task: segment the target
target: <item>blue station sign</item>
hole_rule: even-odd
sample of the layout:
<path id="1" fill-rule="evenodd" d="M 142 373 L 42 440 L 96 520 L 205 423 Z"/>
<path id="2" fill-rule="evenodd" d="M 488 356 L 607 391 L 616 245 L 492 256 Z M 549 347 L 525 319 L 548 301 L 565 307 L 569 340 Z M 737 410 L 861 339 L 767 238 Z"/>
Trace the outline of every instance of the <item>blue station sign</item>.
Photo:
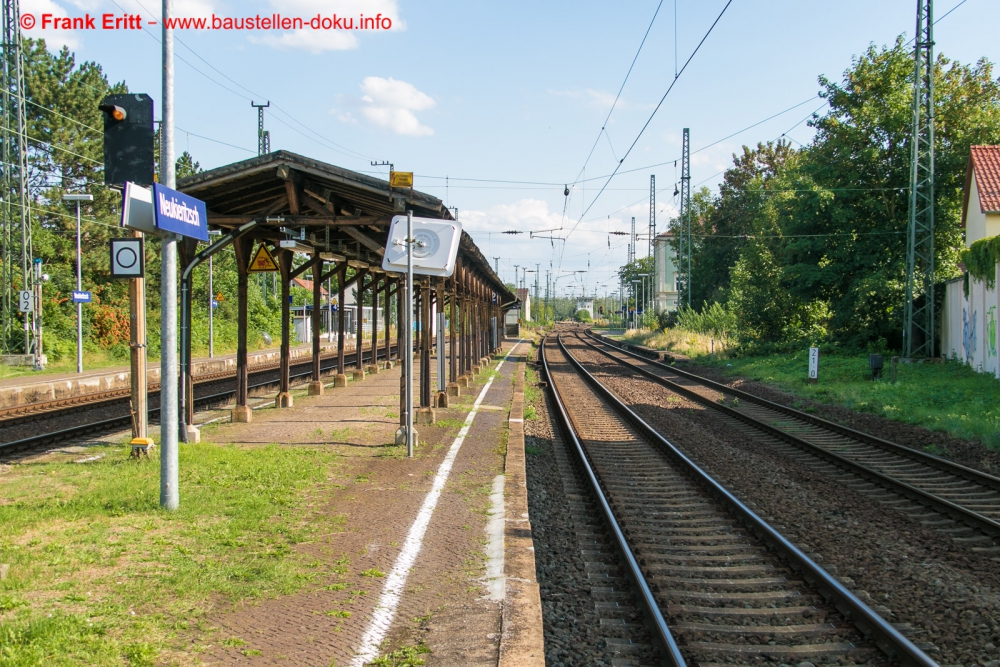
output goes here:
<path id="1" fill-rule="evenodd" d="M 155 226 L 160 230 L 203 241 L 208 241 L 207 208 L 204 202 L 154 182 L 153 187 L 153 205 Z"/>
<path id="2" fill-rule="evenodd" d="M 75 289 L 72 293 L 72 302 L 77 303 L 92 303 L 92 296 L 91 292 L 87 291 L 75 291 Z"/>

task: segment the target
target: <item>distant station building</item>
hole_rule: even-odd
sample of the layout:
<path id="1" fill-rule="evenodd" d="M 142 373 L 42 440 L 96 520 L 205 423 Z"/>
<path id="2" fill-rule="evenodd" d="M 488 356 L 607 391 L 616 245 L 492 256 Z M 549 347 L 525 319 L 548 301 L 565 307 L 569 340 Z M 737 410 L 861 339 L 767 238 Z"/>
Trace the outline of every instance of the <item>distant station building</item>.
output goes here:
<path id="1" fill-rule="evenodd" d="M 674 235 L 668 231 L 656 236 L 654 242 L 654 310 L 658 313 L 664 311 L 675 311 L 678 306 L 678 275 L 675 249 L 673 245 Z"/>
<path id="2" fill-rule="evenodd" d="M 962 361 L 980 372 L 987 372 L 1000 379 L 999 347 L 997 320 L 1000 315 L 1000 290 L 996 280 L 1000 275 L 1000 265 L 994 265 L 992 281 L 985 281 L 968 274 L 945 284 L 944 304 L 940 317 L 940 355 Z M 971 247 L 975 242 L 1000 235 L 1000 146 L 972 146 L 967 168 L 962 217 L 966 248 Z M 987 282 L 994 282 L 991 288 Z"/>
<path id="3" fill-rule="evenodd" d="M 578 298 L 576 305 L 576 312 L 579 312 L 581 310 L 585 310 L 590 314 L 590 319 L 594 319 L 594 310 L 593 299 L 587 298 Z"/>
<path id="4" fill-rule="evenodd" d="M 521 315 L 522 321 L 531 321 L 531 297 L 530 290 L 526 288 L 518 288 L 516 291 L 518 299 L 520 303 Z"/>

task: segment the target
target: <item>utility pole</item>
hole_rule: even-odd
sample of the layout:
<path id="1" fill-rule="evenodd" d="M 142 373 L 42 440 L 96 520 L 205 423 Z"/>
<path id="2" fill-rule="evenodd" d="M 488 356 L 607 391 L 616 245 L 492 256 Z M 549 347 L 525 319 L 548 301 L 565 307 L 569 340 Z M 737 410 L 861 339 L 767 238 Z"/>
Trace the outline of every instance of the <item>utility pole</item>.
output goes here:
<path id="1" fill-rule="evenodd" d="M 160 503 L 165 510 L 176 510 L 179 506 L 178 440 L 179 436 L 178 401 L 177 318 L 177 242 L 175 234 L 167 233 L 161 243 L 161 370 L 160 410 L 161 460 Z M 162 0 L 162 122 L 161 126 L 162 148 L 162 170 L 163 184 L 169 188 L 175 188 L 174 117 L 174 73 L 173 52 L 174 40 L 173 29 L 167 27 L 167 19 L 173 17 L 173 0 Z"/>
<path id="2" fill-rule="evenodd" d="M 654 252 L 654 239 L 656 235 L 656 220 L 655 207 L 656 203 L 655 180 L 655 175 L 651 174 L 650 177 L 650 206 L 649 229 L 649 256 L 653 256 Z"/>
<path id="3" fill-rule="evenodd" d="M 499 278 L 499 257 L 494 257 L 495 265 L 495 272 Z"/>
<path id="4" fill-rule="evenodd" d="M 648 256 L 653 258 L 652 265 L 653 273 L 656 274 L 655 246 L 656 228 L 656 210 L 655 212 L 656 203 L 655 174 L 650 174 L 650 205 L 649 228 L 648 232 L 649 236 L 648 252 Z"/>
<path id="5" fill-rule="evenodd" d="M 540 263 L 536 263 L 535 279 L 534 292 L 534 301 L 537 313 L 537 306 L 539 305 L 540 279 Z M 540 320 L 537 316 L 533 319 Z"/>
<path id="6" fill-rule="evenodd" d="M 635 224 L 635 218 L 634 215 L 631 219 L 631 228 L 628 261 L 630 263 L 634 262 L 636 258 L 636 241 L 637 243 Z"/>
<path id="7" fill-rule="evenodd" d="M 81 241 L 81 220 L 80 205 L 81 201 L 93 201 L 93 194 L 63 194 L 63 200 L 75 202 L 76 214 L 76 288 L 78 292 L 82 290 L 82 264 Z M 76 305 L 77 317 L 77 373 L 83 373 L 83 357 L 82 310 L 82 302 L 77 301 Z"/>
<path id="8" fill-rule="evenodd" d="M 680 196 L 681 209 L 679 237 L 680 241 L 679 266 L 684 277 L 683 284 L 686 293 L 687 305 L 691 308 L 691 290 L 692 286 L 691 263 L 691 200 L 690 149 L 690 143 L 689 128 L 683 128 L 681 189 Z"/>
<path id="9" fill-rule="evenodd" d="M 26 110 L 23 57 L 18 0 L 3 0 L 2 64 L 0 71 L 2 82 L 2 126 L 0 134 L 0 171 L 2 178 L 0 194 L 0 239 L 2 250 L 0 273 L 0 309 L 2 313 L 0 336 L 0 349 L 5 352 L 15 352 L 16 295 L 18 291 L 31 291 L 29 266 L 31 262 L 32 250 L 28 183 Z M 34 312 L 24 312 L 23 317 L 23 354 L 31 354 L 30 332 L 35 329 L 33 319 L 38 314 Z"/>
<path id="10" fill-rule="evenodd" d="M 269 100 L 266 104 L 257 104 L 252 101 L 251 106 L 258 109 L 258 155 L 264 155 L 270 152 L 270 142 L 269 131 L 264 130 L 264 109 L 270 106 Z"/>
<path id="11" fill-rule="evenodd" d="M 908 211 L 906 299 L 904 317 L 904 351 L 907 358 L 933 357 L 935 352 L 935 296 L 934 292 L 935 270 L 934 235 L 934 153 L 933 0 L 918 0 L 914 54 L 914 93 L 912 106 L 910 192 Z"/>

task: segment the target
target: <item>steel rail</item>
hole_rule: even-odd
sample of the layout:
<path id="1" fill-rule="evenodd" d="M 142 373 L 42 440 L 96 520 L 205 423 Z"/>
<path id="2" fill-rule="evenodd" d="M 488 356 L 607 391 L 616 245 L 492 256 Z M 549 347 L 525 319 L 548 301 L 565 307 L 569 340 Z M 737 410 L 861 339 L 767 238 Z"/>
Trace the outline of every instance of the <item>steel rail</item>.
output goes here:
<path id="1" fill-rule="evenodd" d="M 558 389 L 552 380 L 545 352 L 545 342 L 549 335 L 543 338 L 540 348 L 544 375 L 548 379 L 552 397 L 557 408 L 563 430 L 569 438 L 599 507 L 603 518 L 614 538 L 615 544 L 626 566 L 625 570 L 629 578 L 638 591 L 642 606 L 644 616 L 663 657 L 664 663 L 673 667 L 686 667 L 686 663 L 661 612 L 650 587 L 630 547 L 622 529 L 616 518 L 586 453 L 573 427 Z"/>
<path id="2" fill-rule="evenodd" d="M 131 426 L 133 416 L 129 414 L 79 425 L 65 429 L 5 443 L 0 443 L 0 453 L 29 449 L 97 432 L 103 432 Z M 204 405 L 216 403 L 229 398 L 237 392 L 233 389 L 206 396 L 195 397 L 196 404 Z M 248 386 L 248 391 L 276 384 L 279 380 L 275 379 L 256 383 Z M 290 375 L 290 380 L 313 376 L 311 371 L 303 372 Z M 149 408 L 150 418 L 159 414 L 160 407 Z M 330 370 L 335 366 L 331 365 L 320 370 Z M 370 360 L 370 352 L 363 352 Z M 267 372 L 274 369 L 268 369 L 260 372 Z M 379 352 L 384 352 L 380 347 Z"/>
<path id="3" fill-rule="evenodd" d="M 602 344 L 612 347 L 625 354 L 716 390 L 727 393 L 807 422 L 820 427 L 936 468 L 990 488 L 1000 491 L 1000 478 L 978 470 L 890 441 L 857 430 L 801 411 L 704 377 L 648 357 L 627 348 L 623 345 L 599 336 L 588 330 L 587 335 Z"/>
<path id="4" fill-rule="evenodd" d="M 747 424 L 782 440 L 802 450 L 840 466 L 885 486 L 910 499 L 929 506 L 937 511 L 964 522 L 989 534 L 1000 535 L 1000 523 L 962 506 L 863 465 L 769 424 L 756 419 L 742 412 L 716 402 L 653 372 L 619 358 L 580 337 L 581 342 L 623 366 L 629 368 L 677 393 Z"/>
<path id="5" fill-rule="evenodd" d="M 863 633 L 872 638 L 876 645 L 892 659 L 906 665 L 933 667 L 938 664 L 821 567 L 726 489 L 629 408 L 609 389 L 599 382 L 566 348 L 559 335 L 557 340 L 568 360 L 593 389 L 619 413 L 671 459 L 677 463 L 713 495 L 718 498 L 769 547 L 779 553 L 790 565 L 799 572 L 805 581 L 813 586 Z"/>
<path id="6" fill-rule="evenodd" d="M 90 409 L 114 404 L 130 397 L 130 389 L 121 389 L 30 404 L 0 408 L 0 429 L 25 423 L 29 423 L 53 415 L 69 414 L 78 410 Z M 235 370 L 202 374 L 195 378 L 195 387 L 235 377 Z M 275 371 L 280 368 L 280 363 L 264 363 L 248 366 L 248 375 L 254 375 Z M 321 362 L 338 357 L 337 351 L 329 354 L 321 355 Z M 292 362 L 291 367 L 296 367 L 311 364 L 311 360 Z M 159 382 L 149 384 L 149 391 L 154 394 L 159 388 Z M 356 348 L 345 351 L 345 355 L 356 355 Z M 391 350 L 396 351 L 396 344 L 391 344 Z"/>

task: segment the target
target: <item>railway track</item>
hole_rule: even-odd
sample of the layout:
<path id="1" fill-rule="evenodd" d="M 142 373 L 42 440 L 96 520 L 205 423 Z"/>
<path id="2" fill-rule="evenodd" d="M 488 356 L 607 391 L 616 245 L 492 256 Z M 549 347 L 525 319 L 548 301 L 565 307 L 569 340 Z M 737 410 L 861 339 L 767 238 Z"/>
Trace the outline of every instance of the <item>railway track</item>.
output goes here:
<path id="1" fill-rule="evenodd" d="M 80 425 L 6 442 L 0 442 L 0 455 L 36 448 L 67 440 L 131 427 L 131 413 L 106 418 L 84 419 Z M 0 429 L 29 419 L 36 420 L 79 413 L 84 417 L 83 410 L 112 410 L 118 406 L 128 410 L 129 396 L 127 391 L 124 397 L 109 398 L 101 396 L 89 403 L 73 401 L 61 408 L 48 407 L 37 415 L 18 415 L 12 422 L 0 420 Z M 198 389 L 235 377 L 234 373 L 226 374 L 219 373 L 200 377 L 195 386 L 195 407 L 212 406 L 230 400 L 235 393 L 235 388 L 198 396 Z M 251 378 L 256 375 L 258 380 L 248 385 L 248 392 L 277 384 L 277 377 L 259 379 L 276 372 L 279 366 L 275 365 L 259 365 L 251 371 Z M 292 365 L 290 375 L 290 381 L 311 378 L 312 374 L 310 361 Z M 337 354 L 321 357 L 321 371 L 328 371 L 336 367 Z M 149 407 L 149 420 L 154 423 L 158 418 L 159 407 Z M 366 350 L 363 354 L 363 363 L 371 363 L 371 352 Z M 378 351 L 379 358 L 384 358 L 384 348 L 380 347 Z M 345 363 L 345 368 L 353 368 L 354 363 Z"/>
<path id="2" fill-rule="evenodd" d="M 662 664 L 760 664 L 765 662 L 831 664 L 853 662 L 935 665 L 930 658 L 640 419 L 573 358 L 558 333 L 544 338 L 541 352 L 544 371 L 571 456 L 575 457 L 615 547 L 594 550 L 591 558 L 607 558 L 609 551 L 616 551 L 619 563 L 588 562 L 591 581 L 600 580 L 602 571 L 628 579 L 635 607 L 640 610 L 649 632 L 628 621 L 628 613 L 609 619 L 608 628 L 619 626 L 619 641 L 629 642 L 632 635 L 658 646 Z M 602 603 L 607 607 L 630 607 L 619 589 L 619 599 Z M 611 584 L 605 594 L 617 593 Z"/>
<path id="3" fill-rule="evenodd" d="M 711 380 L 613 345 L 588 332 L 586 339 L 577 335 L 582 343 L 620 365 L 673 391 L 720 413 L 723 418 L 740 427 L 752 430 L 768 439 L 771 445 L 791 457 L 814 466 L 823 466 L 831 474 L 843 477 L 843 481 L 859 491 L 877 497 L 887 489 L 894 494 L 893 498 L 878 498 L 923 524 L 978 552 L 1000 557 L 1000 479 L 950 461 L 866 434 Z"/>
<path id="4" fill-rule="evenodd" d="M 85 410 L 104 405 L 113 405 L 130 399 L 130 389 L 118 389 L 46 401 L 42 401 L 0 408 L 0 429 L 11 426 L 43 420 L 55 415 L 65 415 L 77 410 Z M 200 375 L 195 378 L 195 388 L 226 380 L 235 378 L 235 371 L 222 371 Z M 248 367 L 248 375 L 252 376 L 279 371 L 280 363 L 257 364 Z M 150 397 L 158 397 L 159 383 L 150 383 L 147 389 Z M 321 364 L 326 361 L 337 358 L 337 353 L 321 355 Z M 292 368 L 307 366 L 312 364 L 311 360 L 292 364 Z M 352 348 L 344 351 L 348 358 L 357 353 Z M 384 359 L 384 353 L 380 347 L 379 357 Z M 370 359 L 370 352 L 364 352 L 366 358 Z M 395 344 L 391 348 L 395 352 Z"/>

